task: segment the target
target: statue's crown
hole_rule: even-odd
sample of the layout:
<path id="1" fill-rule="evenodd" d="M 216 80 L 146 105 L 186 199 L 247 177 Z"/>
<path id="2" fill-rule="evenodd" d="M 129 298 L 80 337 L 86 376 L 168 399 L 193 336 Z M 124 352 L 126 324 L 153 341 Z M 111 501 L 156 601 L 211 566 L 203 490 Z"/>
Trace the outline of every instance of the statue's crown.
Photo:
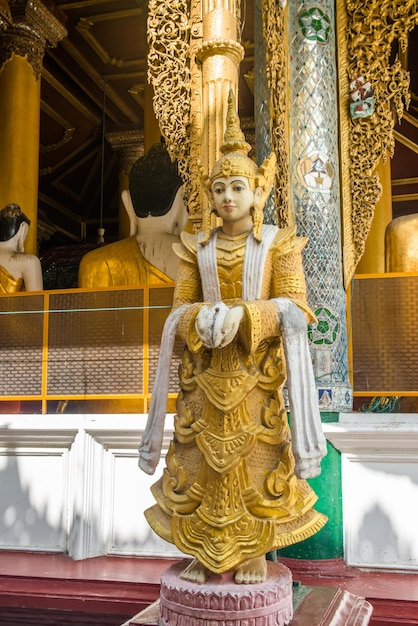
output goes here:
<path id="1" fill-rule="evenodd" d="M 247 156 L 252 147 L 246 141 L 240 126 L 240 121 L 235 106 L 235 97 L 231 89 L 228 96 L 228 102 L 226 122 L 226 128 L 224 136 L 224 142 L 220 148 L 223 155 L 215 164 L 209 178 L 209 184 L 218 177 L 228 177 L 236 175 L 247 177 L 253 183 L 257 172 L 257 164 Z"/>

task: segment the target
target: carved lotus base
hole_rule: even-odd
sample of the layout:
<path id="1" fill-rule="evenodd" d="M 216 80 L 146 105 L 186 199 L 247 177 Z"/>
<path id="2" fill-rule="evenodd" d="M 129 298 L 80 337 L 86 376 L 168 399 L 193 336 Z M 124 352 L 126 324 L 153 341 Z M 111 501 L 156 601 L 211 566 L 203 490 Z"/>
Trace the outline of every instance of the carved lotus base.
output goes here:
<path id="1" fill-rule="evenodd" d="M 161 581 L 159 626 L 283 626 L 291 621 L 293 612 L 292 601 L 292 578 L 290 570 L 282 564 L 269 562 L 267 580 L 259 584 L 235 584 L 232 574 L 212 575 L 204 585 L 184 581 L 179 576 L 189 562 L 183 561 L 172 566 L 162 574 Z"/>

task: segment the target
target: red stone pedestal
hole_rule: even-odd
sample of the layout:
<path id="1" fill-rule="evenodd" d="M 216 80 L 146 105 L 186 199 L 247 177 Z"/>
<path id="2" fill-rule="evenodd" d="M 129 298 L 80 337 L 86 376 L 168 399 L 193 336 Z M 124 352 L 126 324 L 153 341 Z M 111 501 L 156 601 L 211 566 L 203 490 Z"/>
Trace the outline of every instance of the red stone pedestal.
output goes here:
<path id="1" fill-rule="evenodd" d="M 292 594 L 292 578 L 290 570 L 280 563 L 268 563 L 268 572 L 266 581 L 258 584 L 235 584 L 233 574 L 211 575 L 204 585 L 182 580 L 179 575 L 187 567 L 188 561 L 183 561 L 172 566 L 161 575 L 159 626 L 284 626 L 290 622 L 293 613 Z"/>

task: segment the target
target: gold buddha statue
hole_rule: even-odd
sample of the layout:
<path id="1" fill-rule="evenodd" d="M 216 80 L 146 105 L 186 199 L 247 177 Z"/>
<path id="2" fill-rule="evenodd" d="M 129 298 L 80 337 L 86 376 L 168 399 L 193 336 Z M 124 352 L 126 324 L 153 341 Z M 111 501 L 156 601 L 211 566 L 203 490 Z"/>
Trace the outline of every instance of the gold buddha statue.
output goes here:
<path id="1" fill-rule="evenodd" d="M 393 219 L 387 226 L 385 237 L 385 268 L 386 272 L 418 272 L 418 214 L 410 214 Z"/>
<path id="2" fill-rule="evenodd" d="M 179 261 L 172 249 L 172 244 L 179 242 L 179 234 L 187 225 L 188 215 L 182 197 L 182 181 L 170 159 L 164 143 L 153 145 L 147 154 L 139 159 L 131 168 L 129 183 L 129 191 L 122 192 L 122 198 L 131 223 L 131 237 L 107 245 L 87 253 L 80 262 L 78 282 L 79 287 L 94 288 L 113 286 L 127 286 L 161 284 L 171 284 L 176 277 Z"/>
<path id="3" fill-rule="evenodd" d="M 179 260 L 171 246 L 180 241 L 179 234 L 187 225 L 188 215 L 182 196 L 182 180 L 178 174 L 176 165 L 171 162 L 165 144 L 161 142 L 152 146 L 146 155 L 138 159 L 131 168 L 129 180 L 129 191 L 122 192 L 122 198 L 130 220 L 130 237 L 101 247 L 87 253 L 82 259 L 79 267 L 78 280 L 78 287 L 93 289 L 114 286 L 159 285 L 164 284 L 172 286 L 177 274 Z M 72 410 L 109 413 L 109 412 L 130 413 L 142 411 L 142 400 L 92 400 L 71 403 Z"/>
<path id="4" fill-rule="evenodd" d="M 139 448 L 139 466 L 152 475 L 160 458 L 171 347 L 175 334 L 183 340 L 185 347 L 180 373 L 174 436 L 168 451 L 163 475 L 151 489 L 157 503 L 144 513 L 150 525 L 157 534 L 194 558 L 180 576 L 187 580 L 203 584 L 212 573 L 232 572 L 236 583 L 259 583 L 266 579 L 265 553 L 307 539 L 323 527 L 327 518 L 313 508 L 317 498 L 304 478 L 318 475 L 326 447 L 322 431 L 307 339 L 307 322 L 315 319 L 307 304 L 301 253 L 307 239 L 297 237 L 293 227 L 283 229 L 263 224 L 263 208 L 272 186 L 275 162 L 273 154 L 259 168 L 247 155 L 250 147 L 243 138 L 231 93 L 229 101 L 223 156 L 217 161 L 210 176 L 201 175 L 212 206 L 204 215 L 204 231 L 198 235 L 183 233 L 175 249 L 180 261 L 172 311 L 165 325 L 149 417 Z M 292 423 L 292 440 L 282 393 L 287 368 L 290 373 L 288 383 Z M 222 220 L 222 226 L 210 229 L 212 211 Z"/>
<path id="5" fill-rule="evenodd" d="M 38 291 L 43 289 L 43 284 L 41 264 L 38 257 L 24 252 L 24 246 L 30 224 L 30 220 L 16 203 L 9 203 L 0 212 L 0 293 L 7 294 L 15 293 L 23 290 L 28 291 Z"/>

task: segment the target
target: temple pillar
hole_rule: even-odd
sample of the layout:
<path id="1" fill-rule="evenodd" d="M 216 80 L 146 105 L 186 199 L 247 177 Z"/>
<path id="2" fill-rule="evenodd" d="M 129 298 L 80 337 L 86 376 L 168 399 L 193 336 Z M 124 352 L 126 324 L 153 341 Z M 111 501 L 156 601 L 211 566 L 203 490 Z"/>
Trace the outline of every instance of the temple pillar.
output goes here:
<path id="1" fill-rule="evenodd" d="M 308 326 L 308 332 L 322 422 L 337 422 L 340 411 L 351 410 L 352 395 L 348 372 L 348 345 L 346 315 L 346 296 L 343 285 L 342 245 L 340 208 L 339 143 L 336 55 L 335 6 L 334 0 L 327 0 L 319 6 L 310 0 L 303 0 L 299 3 L 261 1 L 263 11 L 262 20 L 267 53 L 263 53 L 263 41 L 256 48 L 256 57 L 265 58 L 270 91 L 270 110 L 261 99 L 255 115 L 272 119 L 273 128 L 269 138 L 262 124 L 256 124 L 257 135 L 261 130 L 261 141 L 270 141 L 278 159 L 275 187 L 276 199 L 276 217 L 279 227 L 296 223 L 298 235 L 308 237 L 308 242 L 303 252 L 308 301 L 319 322 Z M 329 520 L 326 526 L 310 539 L 280 551 L 281 556 L 311 559 L 325 559 L 341 557 L 343 553 L 342 519 L 341 454 L 328 443 L 328 455 L 323 459 L 321 475 L 310 482 L 318 498 L 317 509 L 326 514 Z M 261 61 L 261 71 L 255 71 L 256 90 L 264 80 Z M 268 556 L 273 559 L 277 556 L 272 553 Z"/>
<path id="2" fill-rule="evenodd" d="M 391 166 L 389 155 L 387 155 L 386 160 L 381 160 L 378 166 L 377 171 L 382 188 L 382 194 L 376 205 L 373 219 L 366 243 L 363 255 L 356 269 L 356 273 L 360 274 L 371 273 L 385 273 L 385 237 L 386 229 L 392 218 Z"/>
<path id="3" fill-rule="evenodd" d="M 343 285 L 339 168 L 337 72 L 336 61 L 335 1 L 327 0 L 319 7 L 312 1 L 306 0 L 299 5 L 292 3 L 288 4 L 290 69 L 290 183 L 292 208 L 298 228 L 298 234 L 309 238 L 304 254 L 304 265 L 307 278 L 308 301 L 319 321 L 309 328 L 309 337 L 321 410 L 326 412 L 352 410 L 352 396 L 348 373 L 348 360 L 346 314 L 346 296 Z"/>
<path id="4" fill-rule="evenodd" d="M 239 2 L 203 0 L 202 5 L 202 43 L 197 57 L 201 63 L 202 83 L 202 137 L 201 141 L 202 161 L 206 171 L 211 171 L 215 162 L 219 157 L 219 149 L 224 137 L 228 95 L 231 88 L 236 96 L 238 92 L 238 66 L 244 55 L 244 50 L 238 40 L 239 34 Z"/>
<path id="5" fill-rule="evenodd" d="M 335 1 L 325 0 L 320 6 L 310 0 L 299 3 L 287 3 L 287 27 L 289 51 L 289 154 L 290 222 L 296 221 L 298 235 L 309 237 L 303 254 L 307 286 L 308 301 L 318 320 L 316 324 L 309 325 L 308 334 L 318 394 L 319 405 L 323 422 L 337 422 L 341 411 L 349 411 L 352 407 L 352 396 L 348 366 L 348 343 L 346 313 L 346 296 L 343 284 L 340 183 L 337 75 L 336 60 Z M 328 524 L 312 538 L 280 553 L 300 558 L 321 559 L 342 557 L 343 551 L 341 492 L 341 456 L 329 443 L 327 457 L 322 461 L 322 474 L 310 483 L 319 497 L 317 508 L 329 516 Z"/>
<path id="6" fill-rule="evenodd" d="M 31 226 L 26 243 L 26 252 L 36 253 L 37 221 L 38 168 L 39 144 L 40 81 L 35 79 L 29 62 L 21 56 L 13 54 L 12 58 L 5 64 L 0 72 L 0 202 L 1 208 L 10 202 L 17 202 L 31 221 Z M 20 33 L 14 41 L 18 42 L 20 38 Z"/>
<path id="7" fill-rule="evenodd" d="M 132 234 L 129 216 L 123 203 L 121 194 L 125 190 L 129 190 L 129 176 L 131 168 L 135 161 L 144 154 L 144 132 L 137 130 L 127 130 L 125 131 L 117 131 L 106 134 L 106 138 L 114 150 L 118 152 L 119 160 L 119 189 L 118 200 L 119 212 L 118 216 L 119 222 L 119 239 L 123 239 L 128 237 Z"/>
<path id="8" fill-rule="evenodd" d="M 0 203 L 1 207 L 10 202 L 17 202 L 32 222 L 25 248 L 27 252 L 37 253 L 37 220 L 38 198 L 40 109 L 40 81 L 43 57 L 46 46 L 55 47 L 68 33 L 59 19 L 38 0 L 14 0 L 10 5 L 12 23 L 0 35 Z"/>
<path id="9" fill-rule="evenodd" d="M 240 3 L 236 0 L 203 0 L 192 5 L 190 20 L 192 25 L 191 54 L 192 61 L 190 70 L 191 88 L 190 168 L 191 188 L 189 207 L 190 218 L 195 231 L 200 230 L 202 208 L 207 202 L 206 194 L 202 191 L 198 168 L 196 164 L 199 160 L 207 172 L 211 170 L 219 155 L 219 149 L 223 141 L 224 135 L 228 96 L 230 89 L 238 96 L 238 75 L 239 65 L 244 55 L 244 50 L 240 42 Z"/>

